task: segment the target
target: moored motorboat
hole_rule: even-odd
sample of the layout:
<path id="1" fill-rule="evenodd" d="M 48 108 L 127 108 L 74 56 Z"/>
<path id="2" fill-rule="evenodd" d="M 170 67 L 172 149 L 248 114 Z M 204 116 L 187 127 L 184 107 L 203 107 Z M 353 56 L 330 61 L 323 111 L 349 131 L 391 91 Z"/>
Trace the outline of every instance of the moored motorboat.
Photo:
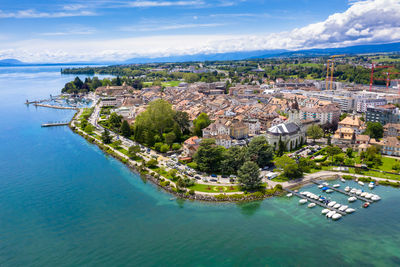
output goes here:
<path id="1" fill-rule="evenodd" d="M 367 192 L 363 192 L 359 195 L 362 197 L 365 197 L 367 194 Z"/>
<path id="2" fill-rule="evenodd" d="M 328 189 L 324 192 L 329 193 L 331 193 L 335 190 L 329 189 Z"/>
<path id="3" fill-rule="evenodd" d="M 302 199 L 300 200 L 299 201 L 300 204 L 304 204 L 308 201 L 306 199 Z"/>
<path id="4" fill-rule="evenodd" d="M 341 182 L 344 182 L 342 183 L 346 182 L 346 180 L 342 178 L 341 177 Z"/>
<path id="5" fill-rule="evenodd" d="M 333 207 L 336 203 L 336 201 L 332 201 L 330 202 L 329 202 L 327 206 L 329 207 Z"/>
<path id="6" fill-rule="evenodd" d="M 289 193 L 285 196 L 290 197 L 294 196 L 293 195 L 292 193 Z"/>
<path id="7" fill-rule="evenodd" d="M 344 211 L 349 207 L 346 205 L 344 205 L 340 207 L 339 210 L 340 211 Z"/>
<path id="8" fill-rule="evenodd" d="M 325 215 L 329 212 L 331 211 L 328 209 L 324 209 L 320 212 L 324 215 Z"/>
<path id="9" fill-rule="evenodd" d="M 364 183 L 362 181 L 358 181 L 358 184 L 362 186 L 364 186 Z"/>
<path id="10" fill-rule="evenodd" d="M 333 208 L 337 209 L 341 207 L 341 204 L 338 203 L 334 205 Z"/>
<path id="11" fill-rule="evenodd" d="M 376 201 L 382 200 L 381 199 L 379 196 L 375 195 L 374 194 L 371 198 L 371 200 Z"/>
<path id="12" fill-rule="evenodd" d="M 365 202 L 363 205 L 364 209 L 365 208 L 369 207 L 370 203 L 369 202 Z"/>
<path id="13" fill-rule="evenodd" d="M 319 189 L 323 188 L 323 185 L 318 185 L 318 188 L 321 188 Z"/>
<path id="14" fill-rule="evenodd" d="M 357 198 L 355 197 L 349 197 L 348 200 L 349 202 L 353 202 L 357 200 Z"/>
<path id="15" fill-rule="evenodd" d="M 332 219 L 335 220 L 337 220 L 341 218 L 343 216 L 341 215 L 342 214 L 336 213 L 332 215 Z"/>
<path id="16" fill-rule="evenodd" d="M 321 184 L 325 185 L 323 186 L 328 186 L 330 184 L 326 182 L 325 182 Z"/>
<path id="17" fill-rule="evenodd" d="M 352 208 L 348 208 L 348 210 L 347 208 L 345 212 L 348 213 L 352 213 L 356 210 Z"/>
<path id="18" fill-rule="evenodd" d="M 357 190 L 356 193 L 356 195 L 361 195 L 362 191 L 363 190 Z"/>
<path id="19" fill-rule="evenodd" d="M 371 189 L 373 189 L 375 186 L 376 185 L 372 182 L 367 186 Z"/>
<path id="20" fill-rule="evenodd" d="M 344 190 L 347 192 L 349 192 L 351 190 L 349 186 L 347 186 Z"/>
<path id="21" fill-rule="evenodd" d="M 334 184 L 333 187 L 336 188 L 340 187 L 340 184 Z"/>
<path id="22" fill-rule="evenodd" d="M 357 189 L 354 188 L 350 190 L 350 194 L 351 192 L 352 194 L 356 193 Z"/>
<path id="23" fill-rule="evenodd" d="M 331 211 L 329 212 L 325 215 L 329 218 L 331 218 L 335 213 L 336 215 L 336 211 Z"/>
<path id="24" fill-rule="evenodd" d="M 314 203 L 310 203 L 309 205 L 308 203 L 308 208 L 312 208 L 316 206 L 316 204 Z"/>
<path id="25" fill-rule="evenodd" d="M 365 196 L 365 198 L 370 199 L 371 199 L 372 195 L 372 194 L 367 193 Z"/>

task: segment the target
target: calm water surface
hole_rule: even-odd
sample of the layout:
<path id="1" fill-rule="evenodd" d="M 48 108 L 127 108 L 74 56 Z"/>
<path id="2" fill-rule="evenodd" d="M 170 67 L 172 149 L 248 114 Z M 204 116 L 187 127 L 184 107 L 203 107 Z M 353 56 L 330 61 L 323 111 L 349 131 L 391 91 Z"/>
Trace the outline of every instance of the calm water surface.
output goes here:
<path id="1" fill-rule="evenodd" d="M 146 183 L 116 160 L 103 154 L 99 149 L 73 133 L 66 127 L 41 128 L 40 124 L 45 122 L 67 120 L 74 114 L 70 111 L 28 107 L 23 104 L 26 99 L 36 99 L 58 94 L 64 83 L 75 77 L 67 75 L 60 75 L 59 67 L 30 67 L 4 68 L 0 69 L 0 109 L 1 119 L 0 138 L 1 142 L 0 165 L 0 266 L 244 266 L 400 266 L 400 190 L 388 187 L 378 187 L 374 190 L 384 199 L 367 209 L 360 209 L 361 202 L 353 204 L 357 212 L 336 222 L 331 221 L 320 215 L 321 208 L 309 209 L 305 206 L 299 206 L 298 199 L 277 198 L 246 204 L 206 204 L 180 200 L 170 201 L 171 196 Z M 345 203 L 346 198 L 334 192 L 330 197 Z M 309 186 L 307 190 L 318 192 L 316 186 Z"/>

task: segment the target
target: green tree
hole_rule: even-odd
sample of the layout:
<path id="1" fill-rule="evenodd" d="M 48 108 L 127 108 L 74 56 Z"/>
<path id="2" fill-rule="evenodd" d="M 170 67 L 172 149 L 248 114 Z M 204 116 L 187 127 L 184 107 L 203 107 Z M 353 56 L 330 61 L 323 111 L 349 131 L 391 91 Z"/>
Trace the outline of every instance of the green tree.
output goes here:
<path id="1" fill-rule="evenodd" d="M 135 158 L 137 157 L 137 153 L 141 152 L 140 151 L 140 147 L 137 145 L 132 145 L 134 146 L 130 146 L 128 150 L 128 154 L 130 158 Z"/>
<path id="2" fill-rule="evenodd" d="M 342 149 L 341 149 L 337 146 L 329 146 L 326 148 L 326 152 L 331 158 L 333 162 L 333 156 L 337 155 L 338 154 L 342 153 Z"/>
<path id="3" fill-rule="evenodd" d="M 207 127 L 211 124 L 211 121 L 206 113 L 202 113 L 193 121 L 194 131 L 193 129 L 194 135 L 201 137 L 202 135 L 202 130 Z"/>
<path id="4" fill-rule="evenodd" d="M 295 160 L 287 156 L 283 156 L 275 160 L 275 164 L 277 168 L 282 170 L 282 175 L 289 179 L 295 179 L 300 178 L 304 175 L 300 167 L 296 162 Z"/>
<path id="5" fill-rule="evenodd" d="M 89 134 L 92 134 L 94 129 L 92 125 L 88 123 L 84 129 L 85 132 Z"/>
<path id="6" fill-rule="evenodd" d="M 348 158 L 352 158 L 353 156 L 353 149 L 350 147 L 349 146 L 346 150 L 346 154 Z"/>
<path id="7" fill-rule="evenodd" d="M 111 113 L 108 119 L 108 122 L 111 128 L 115 129 L 119 130 L 121 126 L 122 120 L 122 116 L 118 115 L 114 112 L 112 113 Z"/>
<path id="8" fill-rule="evenodd" d="M 260 168 L 261 168 L 267 165 L 272 161 L 273 157 L 273 149 L 268 143 L 265 137 L 263 136 L 258 136 L 253 138 L 250 142 L 248 146 L 247 155 L 248 159 L 257 163 Z"/>
<path id="9" fill-rule="evenodd" d="M 180 129 L 183 134 L 188 134 L 190 129 L 190 125 L 189 114 L 186 112 L 180 111 L 176 111 L 174 115 L 174 119 L 177 124 L 178 124 Z"/>
<path id="10" fill-rule="evenodd" d="M 285 151 L 286 153 L 286 146 L 285 141 L 284 143 L 281 139 L 281 135 L 278 142 L 278 148 L 276 152 L 276 154 L 279 158 L 280 157 L 284 154 Z"/>
<path id="11" fill-rule="evenodd" d="M 158 163 L 156 159 L 150 159 L 150 160 L 146 162 L 146 167 L 151 168 L 157 168 L 157 165 Z"/>
<path id="12" fill-rule="evenodd" d="M 121 125 L 120 129 L 122 136 L 125 136 L 123 137 L 129 138 L 131 135 L 131 129 L 128 122 L 125 120 L 124 119 Z"/>
<path id="13" fill-rule="evenodd" d="M 308 158 L 305 158 L 301 157 L 298 161 L 298 165 L 301 171 L 304 172 L 310 172 L 312 168 L 315 168 L 316 166 L 315 162 L 312 160 Z"/>
<path id="14" fill-rule="evenodd" d="M 367 126 L 366 129 L 365 134 L 369 135 L 372 138 L 379 139 L 383 137 L 384 130 L 382 124 L 378 122 L 367 122 Z"/>
<path id="15" fill-rule="evenodd" d="M 255 162 L 251 161 L 246 161 L 240 168 L 238 171 L 238 180 L 242 188 L 246 189 L 246 190 L 259 188 L 261 184 L 262 178 L 260 175 L 259 167 L 258 166 Z"/>
<path id="16" fill-rule="evenodd" d="M 233 146 L 225 151 L 224 151 L 223 158 L 223 159 L 221 163 L 221 171 L 225 174 L 236 174 L 239 169 L 243 164 L 246 161 L 247 147 Z"/>
<path id="17" fill-rule="evenodd" d="M 174 143 L 172 146 L 172 150 L 176 151 L 177 150 L 181 149 L 181 145 L 177 143 Z"/>
<path id="18" fill-rule="evenodd" d="M 203 139 L 200 144 L 199 148 L 193 157 L 194 161 L 197 165 L 199 170 L 207 173 L 216 172 L 220 170 L 221 161 L 222 161 L 225 148 L 221 146 L 217 146 L 214 139 Z"/>
<path id="19" fill-rule="evenodd" d="M 311 125 L 307 130 L 307 136 L 308 136 L 312 138 L 314 143 L 315 143 L 315 140 L 320 138 L 322 137 L 324 133 L 322 129 L 319 125 L 315 124 L 313 125 Z"/>
<path id="20" fill-rule="evenodd" d="M 165 141 L 168 145 L 172 145 L 176 138 L 176 136 L 174 132 L 168 132 L 170 133 L 166 133 L 164 136 Z"/>
<path id="21" fill-rule="evenodd" d="M 104 129 L 104 130 L 101 137 L 102 141 L 106 144 L 110 144 L 112 140 L 112 136 L 111 138 L 109 131 L 106 129 Z"/>
<path id="22" fill-rule="evenodd" d="M 160 152 L 163 153 L 165 153 L 169 151 L 170 150 L 170 146 L 167 144 L 163 144 L 160 148 Z"/>

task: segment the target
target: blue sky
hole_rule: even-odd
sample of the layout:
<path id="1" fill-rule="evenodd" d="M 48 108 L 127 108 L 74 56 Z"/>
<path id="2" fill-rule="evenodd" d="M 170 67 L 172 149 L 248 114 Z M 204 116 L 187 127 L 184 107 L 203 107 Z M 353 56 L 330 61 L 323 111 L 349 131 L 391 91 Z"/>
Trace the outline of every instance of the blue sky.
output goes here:
<path id="1" fill-rule="evenodd" d="M 152 57 L 204 53 L 212 53 L 269 49 L 298 49 L 316 47 L 335 47 L 355 44 L 392 42 L 400 40 L 400 0 L 371 0 L 359 1 L 337 0 L 237 0 L 201 1 L 185 0 L 150 0 L 142 1 L 134 0 L 66 1 L 56 0 L 50 1 L 0 0 L 0 58 L 15 58 L 29 62 L 54 62 L 120 60 L 135 57 Z"/>

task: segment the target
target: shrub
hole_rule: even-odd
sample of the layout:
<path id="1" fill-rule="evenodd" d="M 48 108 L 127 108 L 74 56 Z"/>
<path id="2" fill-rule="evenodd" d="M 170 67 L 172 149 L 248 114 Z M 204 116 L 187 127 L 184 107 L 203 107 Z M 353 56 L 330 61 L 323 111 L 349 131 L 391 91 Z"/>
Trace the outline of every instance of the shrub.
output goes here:
<path id="1" fill-rule="evenodd" d="M 160 152 L 163 153 L 164 153 L 168 152 L 170 148 L 169 145 L 165 144 L 163 144 L 160 148 Z"/>
<path id="2" fill-rule="evenodd" d="M 198 166 L 197 165 L 195 162 L 191 162 L 186 165 L 194 169 L 197 169 Z"/>
<path id="3" fill-rule="evenodd" d="M 172 150 L 176 150 L 175 151 L 180 149 L 181 147 L 181 145 L 177 143 L 174 143 L 172 146 Z"/>
<path id="4" fill-rule="evenodd" d="M 346 180 L 353 180 L 355 177 L 351 175 L 343 175 L 342 178 Z"/>
<path id="5" fill-rule="evenodd" d="M 147 163 L 146 161 L 146 166 L 149 168 L 156 168 L 158 163 L 157 160 L 153 159 L 149 160 Z"/>
<path id="6" fill-rule="evenodd" d="M 188 193 L 190 195 L 195 195 L 195 191 L 192 189 L 190 189 Z"/>

